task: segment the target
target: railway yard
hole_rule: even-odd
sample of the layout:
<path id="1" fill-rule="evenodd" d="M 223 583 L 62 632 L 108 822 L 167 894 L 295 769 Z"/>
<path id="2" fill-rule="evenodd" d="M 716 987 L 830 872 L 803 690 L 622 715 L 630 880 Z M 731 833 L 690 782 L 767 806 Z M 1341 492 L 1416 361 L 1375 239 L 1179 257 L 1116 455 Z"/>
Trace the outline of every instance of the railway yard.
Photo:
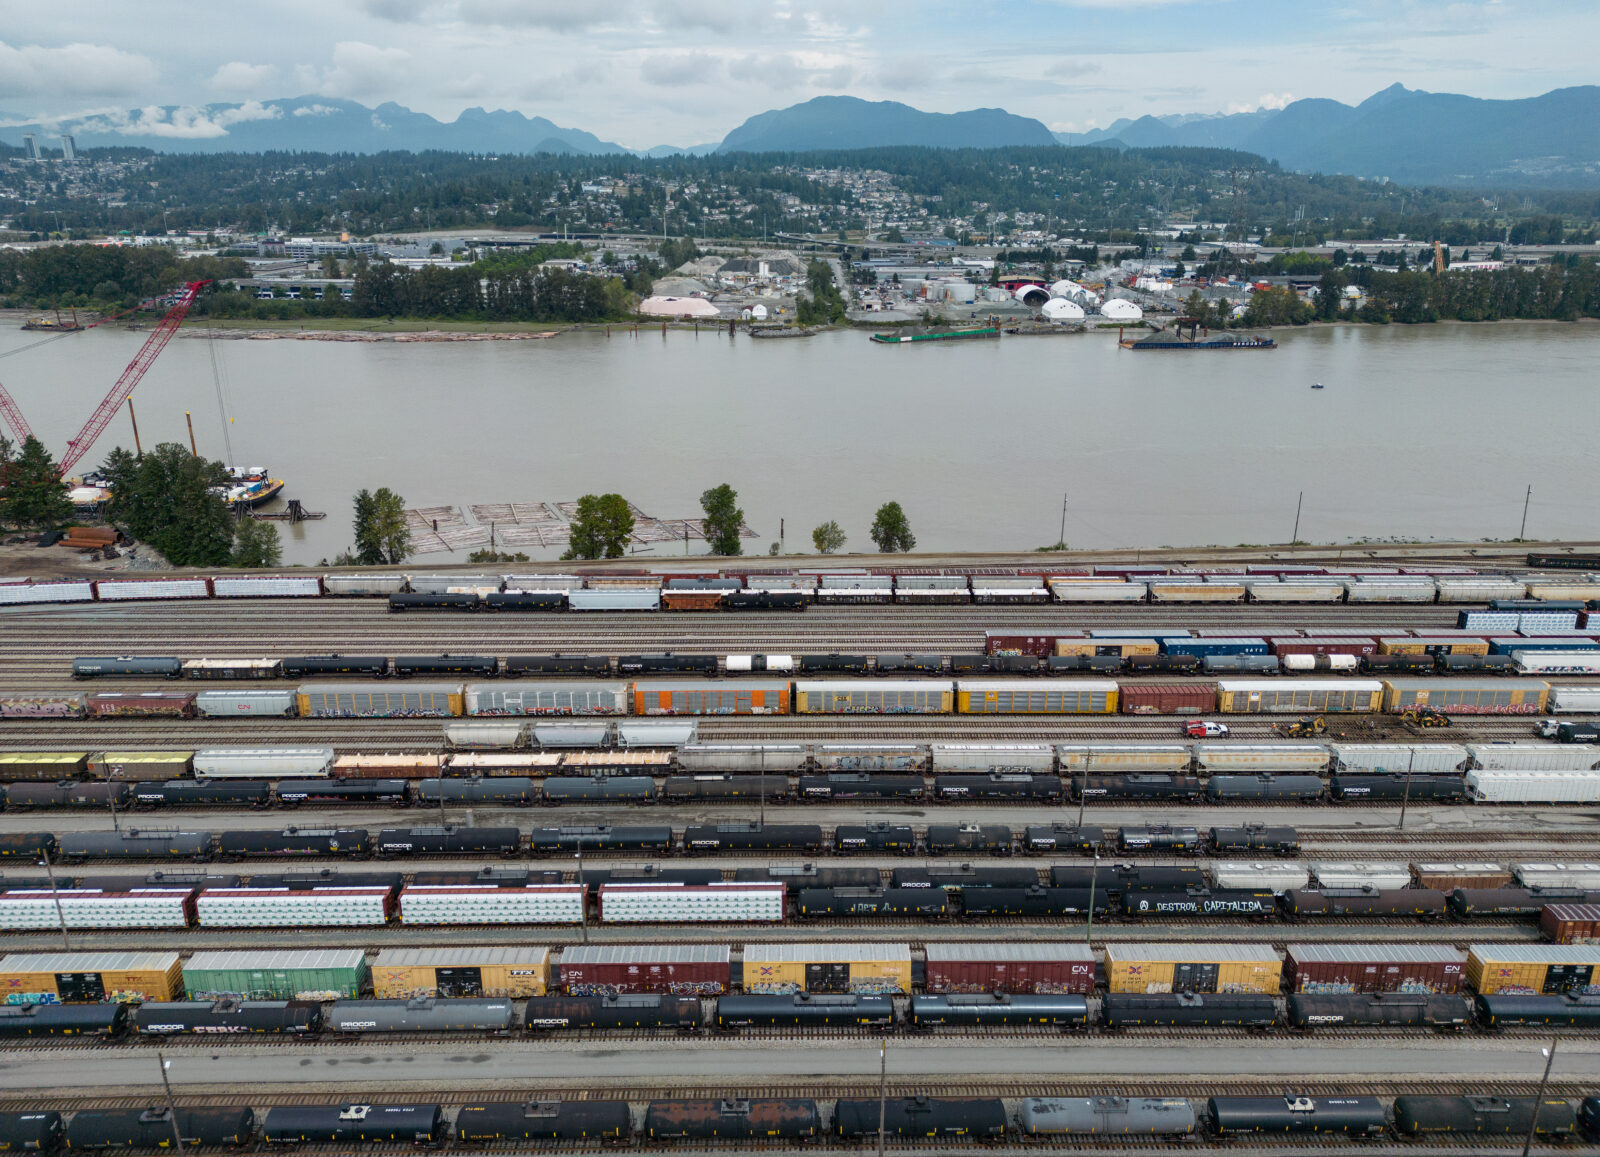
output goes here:
<path id="1" fill-rule="evenodd" d="M 1202 1146 L 1266 1155 L 1377 1148 L 1414 1153 L 1582 1151 L 1600 1143 L 1600 746 L 1542 736 L 1537 722 L 1600 718 L 1600 675 L 1573 668 L 1382 671 L 1379 640 L 1419 639 L 1415 653 L 1513 654 L 1503 628 L 1463 629 L 1490 602 L 1147 601 L 879 603 L 713 613 L 391 613 L 384 597 L 95 599 L 0 607 L 0 701 L 67 703 L 60 717 L 0 717 L 0 989 L 0 1144 L 130 1148 L 185 1145 L 380 1153 L 421 1144 L 502 1152 L 612 1147 L 779 1152 L 877 1146 L 881 1097 L 890 1150 L 1163 1153 Z M 269 661 L 245 682 L 73 674 L 83 656 Z M 1187 635 L 1194 654 L 1289 655 L 1321 656 L 1277 673 L 1157 665 Z M 385 675 L 284 673 L 286 658 L 386 656 Z M 96 713 L 92 699 L 187 694 L 192 702 L 172 714 Z M 491 672 L 390 674 L 405 656 L 485 656 Z M 603 656 L 604 672 L 514 674 L 513 656 Z M 1517 663 L 1554 639 L 1595 647 L 1597 601 L 1549 637 L 1530 631 Z M 1049 639 L 1037 663 L 968 668 L 973 656 L 1015 655 L 999 638 Z M 715 656 L 709 669 L 629 668 L 627 657 Z M 1111 653 L 1121 666 L 1047 668 L 1047 656 Z M 260 716 L 192 701 L 225 692 L 238 704 L 291 703 Z M 1502 586 L 1541 575 L 1509 557 L 1493 567 Z M 1463 559 L 1412 561 L 1465 583 Z M 1188 719 L 1226 723 L 1223 737 L 1186 734 Z M 406 706 L 431 687 L 448 708 Z M 888 656 L 941 664 L 901 673 Z"/>

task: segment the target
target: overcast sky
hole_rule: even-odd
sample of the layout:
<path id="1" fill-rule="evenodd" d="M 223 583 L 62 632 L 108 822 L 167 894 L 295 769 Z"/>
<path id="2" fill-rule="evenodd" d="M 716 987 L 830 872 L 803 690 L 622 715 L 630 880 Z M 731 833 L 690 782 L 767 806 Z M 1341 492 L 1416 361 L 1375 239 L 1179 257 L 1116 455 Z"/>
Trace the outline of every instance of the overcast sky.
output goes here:
<path id="1" fill-rule="evenodd" d="M 67 9 L 13 0 L 0 27 L 0 108 L 11 122 L 131 107 L 256 100 L 314 94 L 375 103 L 391 100 L 448 121 L 468 106 L 517 109 L 633 147 L 714 142 L 751 114 L 832 93 L 902 101 L 934 112 L 993 106 L 1038 118 L 1054 129 L 1077 131 L 1148 113 L 1242 111 L 1316 95 L 1354 103 L 1396 81 L 1415 88 L 1509 99 L 1595 81 L 1594 47 L 1600 43 L 1600 5 L 1593 0 L 782 0 L 226 0 L 77 0 Z"/>

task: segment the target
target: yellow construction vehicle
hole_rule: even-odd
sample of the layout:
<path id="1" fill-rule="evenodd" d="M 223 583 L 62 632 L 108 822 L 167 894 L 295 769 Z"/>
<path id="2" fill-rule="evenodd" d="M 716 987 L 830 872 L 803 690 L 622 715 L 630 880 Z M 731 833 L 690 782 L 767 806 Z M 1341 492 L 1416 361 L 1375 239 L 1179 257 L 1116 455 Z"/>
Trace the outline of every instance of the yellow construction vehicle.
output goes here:
<path id="1" fill-rule="evenodd" d="M 1411 706 L 1401 713 L 1401 718 L 1404 723 L 1420 728 L 1448 727 L 1452 722 L 1446 713 L 1437 708 L 1425 706 Z"/>
<path id="2" fill-rule="evenodd" d="M 1323 735 L 1328 729 L 1324 718 L 1320 716 L 1311 716 L 1301 718 L 1291 723 L 1277 725 L 1275 729 L 1282 736 L 1292 738 L 1308 738 Z"/>

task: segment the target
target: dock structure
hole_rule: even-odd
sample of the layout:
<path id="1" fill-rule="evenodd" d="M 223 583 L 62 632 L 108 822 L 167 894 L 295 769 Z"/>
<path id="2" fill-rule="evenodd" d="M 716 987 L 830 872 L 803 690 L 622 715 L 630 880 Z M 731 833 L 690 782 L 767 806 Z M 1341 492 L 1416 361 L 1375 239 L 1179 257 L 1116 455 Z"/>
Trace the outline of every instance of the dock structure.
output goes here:
<path id="1" fill-rule="evenodd" d="M 460 507 L 442 505 L 413 508 L 406 511 L 407 524 L 411 531 L 413 550 L 419 554 L 450 552 L 468 547 L 545 548 L 564 547 L 571 542 L 572 521 L 577 515 L 577 501 L 480 503 L 469 506 L 472 522 Z M 700 517 L 656 518 L 629 503 L 635 521 L 631 542 L 639 546 L 707 540 Z M 746 523 L 740 529 L 741 538 L 755 538 L 758 534 Z"/>

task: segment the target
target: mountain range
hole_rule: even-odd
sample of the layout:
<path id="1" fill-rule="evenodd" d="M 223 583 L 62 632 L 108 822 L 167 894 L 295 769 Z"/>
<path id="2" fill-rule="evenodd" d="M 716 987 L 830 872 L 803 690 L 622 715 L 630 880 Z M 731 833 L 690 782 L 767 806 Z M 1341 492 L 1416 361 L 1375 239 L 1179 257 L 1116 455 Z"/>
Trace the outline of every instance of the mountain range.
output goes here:
<path id="1" fill-rule="evenodd" d="M 1064 145 L 1138 148 L 1180 146 L 1228 148 L 1257 154 L 1292 170 L 1348 174 L 1415 184 L 1600 186 L 1600 86 L 1572 87 L 1521 100 L 1492 100 L 1411 90 L 1396 83 L 1354 106 L 1327 99 L 1298 100 L 1280 109 L 1231 114 L 1178 114 L 1125 119 L 1087 133 L 1052 133 L 1041 121 L 992 108 L 946 114 L 924 112 L 901 103 L 832 95 L 751 116 L 717 144 L 632 150 L 584 131 L 513 111 L 470 108 L 448 123 L 391 102 L 370 108 L 354 101 L 309 97 L 185 108 L 170 106 L 82 117 L 42 126 L 0 113 L 0 139 L 16 145 L 24 132 L 36 132 L 47 147 L 60 132 L 73 133 L 78 147 L 144 146 L 168 153 L 287 150 L 366 153 L 392 149 L 499 153 L 624 154 L 658 157 L 686 154 L 836 150 L 903 145 L 949 148 Z"/>

